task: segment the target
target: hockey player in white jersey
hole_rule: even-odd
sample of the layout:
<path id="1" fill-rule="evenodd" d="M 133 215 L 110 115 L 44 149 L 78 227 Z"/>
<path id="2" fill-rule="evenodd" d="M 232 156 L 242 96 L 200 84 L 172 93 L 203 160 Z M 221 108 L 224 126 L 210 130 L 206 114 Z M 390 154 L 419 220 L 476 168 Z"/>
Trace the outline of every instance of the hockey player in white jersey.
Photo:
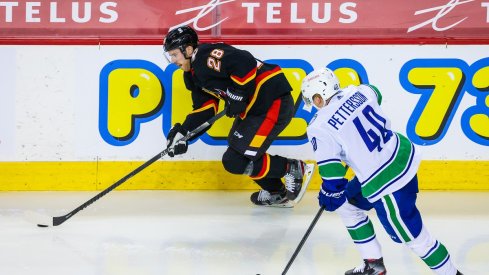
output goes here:
<path id="1" fill-rule="evenodd" d="M 381 248 L 376 236 L 372 223 L 365 212 L 374 208 L 384 228 L 393 241 L 405 244 L 417 255 L 437 274 L 452 275 L 461 274 L 451 261 L 449 252 L 443 244 L 432 237 L 424 225 L 420 213 L 415 205 L 418 189 L 417 172 L 420 161 L 420 154 L 411 141 L 406 137 L 391 130 L 390 122 L 380 107 L 382 96 L 376 87 L 369 85 L 350 86 L 344 89 L 340 89 L 339 81 L 332 71 L 324 67 L 312 72 L 305 77 L 302 83 L 302 95 L 306 105 L 314 105 L 318 110 L 308 126 L 307 133 L 312 146 L 323 182 L 319 194 L 319 204 L 328 211 L 336 211 L 340 216 L 358 250 L 363 258 L 363 264 L 348 271 L 344 274 L 386 274 Z M 345 178 L 346 170 L 342 163 L 346 163 L 354 172 L 356 176 L 349 181 Z"/>

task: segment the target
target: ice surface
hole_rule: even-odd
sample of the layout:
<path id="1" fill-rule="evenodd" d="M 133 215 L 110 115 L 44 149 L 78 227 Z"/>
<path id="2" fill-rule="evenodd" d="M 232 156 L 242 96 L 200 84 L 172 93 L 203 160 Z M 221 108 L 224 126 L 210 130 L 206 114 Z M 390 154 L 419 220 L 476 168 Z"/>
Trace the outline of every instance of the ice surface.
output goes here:
<path id="1" fill-rule="evenodd" d="M 308 191 L 299 205 L 292 209 L 257 207 L 249 203 L 250 192 L 240 191 L 113 191 L 59 226 L 40 228 L 24 219 L 24 211 L 30 210 L 49 217 L 65 215 L 93 196 L 98 192 L 0 192 L 0 274 L 17 275 L 86 274 L 132 274 L 211 275 L 227 274 L 276 275 L 282 272 L 318 210 L 316 191 Z M 465 275 L 489 274 L 489 213 L 487 207 L 489 193 L 479 192 L 444 192 L 422 191 L 418 203 L 426 226 L 449 250 L 454 261 Z M 289 275 L 340 274 L 360 263 L 359 255 L 340 220 L 334 213 L 324 213 L 289 270 Z M 400 275 L 432 274 L 422 261 L 402 245 L 396 244 L 389 239 L 372 211 L 370 215 L 382 245 L 389 274 Z"/>

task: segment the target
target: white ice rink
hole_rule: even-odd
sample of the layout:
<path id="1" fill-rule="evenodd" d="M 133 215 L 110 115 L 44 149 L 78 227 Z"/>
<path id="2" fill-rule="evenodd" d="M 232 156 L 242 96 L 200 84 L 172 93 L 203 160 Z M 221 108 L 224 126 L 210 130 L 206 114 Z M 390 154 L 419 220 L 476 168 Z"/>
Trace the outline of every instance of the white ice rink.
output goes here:
<path id="1" fill-rule="evenodd" d="M 40 228 L 26 221 L 23 216 L 24 210 L 32 210 L 54 216 L 63 216 L 99 192 L 0 192 L 0 274 L 17 275 L 72 275 L 76 274 L 124 275 L 169 274 L 174 275 L 199 274 L 239 274 L 256 275 L 281 274 L 286 265 L 317 212 L 316 191 L 308 191 L 300 204 L 293 209 L 266 208 L 253 206 L 249 201 L 250 191 L 113 191 L 59 226 L 48 228 Z M 427 227 L 449 250 L 455 263 L 465 275 L 489 274 L 489 192 L 444 192 L 422 191 L 418 199 L 418 204 Z M 342 274 L 359 263 L 360 259 L 346 231 L 336 214 L 325 212 L 322 216 L 287 274 L 313 275 L 318 274 Z M 425 265 L 406 248 L 389 240 L 372 211 L 370 215 L 383 248 L 386 267 L 391 275 L 411 275 L 432 274 Z"/>

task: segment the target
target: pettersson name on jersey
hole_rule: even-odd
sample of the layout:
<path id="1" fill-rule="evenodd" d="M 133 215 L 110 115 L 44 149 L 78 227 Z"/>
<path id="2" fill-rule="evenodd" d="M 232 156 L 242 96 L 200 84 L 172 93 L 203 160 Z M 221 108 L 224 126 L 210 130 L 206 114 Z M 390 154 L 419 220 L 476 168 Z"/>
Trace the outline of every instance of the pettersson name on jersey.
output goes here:
<path id="1" fill-rule="evenodd" d="M 337 130 L 341 127 L 346 119 L 358 108 L 364 104 L 368 99 L 364 95 L 359 92 L 356 92 L 351 96 L 342 104 L 340 106 L 333 115 L 329 118 L 328 123 Z"/>

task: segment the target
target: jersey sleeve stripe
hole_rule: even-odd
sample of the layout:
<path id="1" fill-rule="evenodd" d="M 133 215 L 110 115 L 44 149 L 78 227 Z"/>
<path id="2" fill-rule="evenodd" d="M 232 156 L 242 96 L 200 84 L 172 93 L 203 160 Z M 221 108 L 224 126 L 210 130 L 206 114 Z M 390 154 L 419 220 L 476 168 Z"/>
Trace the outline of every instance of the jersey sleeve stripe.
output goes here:
<path id="1" fill-rule="evenodd" d="M 372 85 L 366 84 L 366 86 L 370 87 L 375 93 L 377 97 L 377 101 L 380 106 L 382 102 L 382 95 L 378 89 L 378 88 Z"/>
<path id="2" fill-rule="evenodd" d="M 256 76 L 257 68 L 256 70 L 256 67 L 253 69 L 247 74 L 243 77 L 241 78 L 237 76 L 233 75 L 230 76 L 231 79 L 236 83 L 241 86 L 245 85 L 246 84 L 250 81 L 254 79 Z"/>
<path id="3" fill-rule="evenodd" d="M 336 162 L 341 163 L 341 160 L 339 159 L 329 159 L 320 161 L 317 162 L 318 166 L 321 165 L 331 162 Z"/>
<path id="4" fill-rule="evenodd" d="M 272 69 L 261 73 L 256 77 L 256 82 L 257 86 L 261 83 L 273 76 L 281 72 L 281 68 L 278 66 L 277 66 Z"/>
<path id="5" fill-rule="evenodd" d="M 217 92 L 213 92 L 208 89 L 204 88 L 202 88 L 202 91 L 207 92 L 205 93 L 209 94 L 218 99 L 222 99 L 222 98 Z"/>
<path id="6" fill-rule="evenodd" d="M 215 100 L 210 100 L 206 102 L 205 102 L 201 107 L 192 111 L 191 114 L 193 113 L 197 113 L 205 111 L 211 108 L 215 109 L 214 110 L 214 113 L 217 113 L 218 105 L 217 101 Z"/>
<path id="7" fill-rule="evenodd" d="M 256 86 L 255 91 L 248 105 L 244 114 L 240 115 L 241 119 L 244 119 L 249 110 L 252 108 L 258 96 L 258 94 L 262 85 L 269 79 L 282 72 L 280 68 L 281 67 L 276 66 L 273 70 L 267 71 L 257 76 L 256 81 Z"/>
<path id="8" fill-rule="evenodd" d="M 318 164 L 319 170 L 319 174 L 325 179 L 341 179 L 345 176 L 346 172 L 346 171 L 345 167 L 340 163 L 342 162 L 330 162 L 326 163 Z"/>

